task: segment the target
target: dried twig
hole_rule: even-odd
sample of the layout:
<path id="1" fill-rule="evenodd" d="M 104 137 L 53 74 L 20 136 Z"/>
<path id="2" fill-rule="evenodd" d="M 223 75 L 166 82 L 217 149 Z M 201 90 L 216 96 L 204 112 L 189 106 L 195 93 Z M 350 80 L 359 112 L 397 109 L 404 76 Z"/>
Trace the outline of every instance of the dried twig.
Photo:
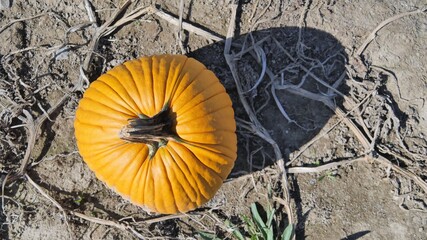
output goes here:
<path id="1" fill-rule="evenodd" d="M 78 212 L 72 211 L 70 211 L 71 214 L 85 220 L 98 224 L 107 226 L 111 226 L 117 228 L 121 230 L 127 230 L 127 226 L 123 224 L 118 223 L 113 221 L 102 219 L 94 217 L 88 216 L 84 214 Z"/>
<path id="2" fill-rule="evenodd" d="M 317 76 L 313 73 L 307 68 L 299 63 L 298 62 L 281 44 L 275 37 L 272 37 L 272 38 L 280 49 L 282 51 L 300 68 L 305 72 L 319 83 L 329 89 L 333 92 L 339 96 L 344 98 L 345 99 L 347 98 L 344 94 L 339 91 L 334 87 L 330 85 Z"/>
<path id="3" fill-rule="evenodd" d="M 179 13 L 179 19 L 177 33 L 177 39 L 178 45 L 179 45 L 181 50 L 181 54 L 186 54 L 186 52 L 185 48 L 183 44 L 182 29 L 183 16 L 184 8 L 184 0 L 180 0 Z"/>
<path id="4" fill-rule="evenodd" d="M 99 224 L 103 225 L 110 226 L 120 229 L 120 230 L 129 231 L 133 234 L 140 239 L 145 239 L 145 237 L 143 236 L 130 226 L 122 223 L 118 223 L 113 221 L 106 220 L 93 217 L 90 217 L 80 213 L 72 211 L 68 211 L 71 214 L 80 218 Z M 48 194 L 36 183 L 31 179 L 28 174 L 24 174 L 27 180 L 30 184 L 36 188 L 39 193 L 55 205 L 63 214 L 64 220 L 68 228 L 69 228 L 69 226 L 67 216 L 67 211 L 61 206 L 58 201 L 57 201 Z M 70 233 L 71 235 L 71 230 Z"/>
<path id="5" fill-rule="evenodd" d="M 379 155 L 378 157 L 370 157 L 368 160 L 380 163 L 384 165 L 390 166 L 394 171 L 400 174 L 409 179 L 412 179 L 427 195 L 427 182 L 426 182 L 420 177 L 408 170 L 402 168 L 393 163 L 389 160 L 383 156 Z"/>
<path id="6" fill-rule="evenodd" d="M 178 219 L 186 217 L 190 216 L 189 215 L 189 214 L 179 213 L 181 214 L 167 215 L 159 217 L 151 218 L 140 221 L 139 221 L 136 223 L 151 224 L 168 220 L 174 219 Z M 192 215 L 198 215 L 196 214 L 190 214 Z"/>
<path id="7" fill-rule="evenodd" d="M 46 198 L 54 204 L 60 211 L 64 213 L 64 218 L 66 221 L 66 215 L 65 211 L 62 207 L 56 200 L 51 197 L 36 183 L 30 178 L 28 174 L 25 174 L 25 177 L 31 185 L 33 185 L 39 192 L 40 193 Z"/>
<path id="8" fill-rule="evenodd" d="M 17 117 L 24 123 L 20 125 L 14 126 L 12 128 L 21 127 L 25 127 L 27 132 L 27 146 L 25 154 L 18 171 L 17 176 L 11 177 L 10 182 L 21 176 L 25 174 L 28 165 L 32 150 L 34 147 L 36 138 L 40 135 L 41 126 L 48 117 L 50 115 L 62 105 L 69 96 L 65 94 L 57 103 L 48 110 L 47 110 L 45 114 L 41 115 L 35 120 L 27 110 L 23 110 L 25 117 L 21 116 Z"/>
<path id="9" fill-rule="evenodd" d="M 25 18 L 16 19 L 11 21 L 7 24 L 5 25 L 1 28 L 0 29 L 0 33 L 1 33 L 9 27 L 18 22 L 26 21 L 29 20 L 41 17 L 49 14 L 49 12 L 42 12 L 44 13 L 37 14 L 37 15 Z"/>
<path id="10" fill-rule="evenodd" d="M 347 118 L 349 114 L 350 114 L 358 108 L 368 100 L 372 95 L 376 93 L 376 90 L 374 90 L 358 103 L 354 108 L 349 111 L 335 123 L 329 128 L 326 130 L 324 130 L 314 138 L 312 139 L 299 149 L 299 150 L 286 165 L 287 166 L 291 165 L 301 154 L 313 144 L 321 138 L 328 134 L 331 131 L 338 125 Z"/>
<path id="11" fill-rule="evenodd" d="M 105 36 L 106 31 L 121 13 L 123 13 L 132 2 L 134 0 L 127 0 L 121 7 L 116 10 L 113 14 L 102 26 L 98 28 L 89 45 L 90 52 L 87 55 L 83 63 L 83 69 L 87 72 L 88 68 L 93 56 L 93 52 L 97 51 L 99 41 L 101 37 Z"/>
<path id="12" fill-rule="evenodd" d="M 366 161 L 368 158 L 365 156 L 361 157 L 359 157 L 354 159 L 342 160 L 340 161 L 327 163 L 316 167 L 291 167 L 287 168 L 287 172 L 292 174 L 299 173 L 317 173 L 341 166 L 351 164 L 355 162 Z"/>
<path id="13" fill-rule="evenodd" d="M 394 164 L 387 159 L 383 156 L 379 154 L 374 154 L 375 150 L 375 145 L 372 145 L 370 141 L 366 138 L 364 133 L 355 125 L 351 119 L 347 117 L 343 110 L 336 108 L 335 111 L 338 116 L 343 119 L 344 122 L 356 136 L 365 149 L 366 153 L 371 153 L 368 156 L 368 160 L 380 163 L 386 165 L 390 166 L 393 170 L 402 175 L 413 180 L 418 186 L 422 188 L 425 193 L 427 193 L 427 183 L 423 181 L 420 177 L 413 173 Z"/>
<path id="14" fill-rule="evenodd" d="M 385 20 L 378 25 L 370 34 L 361 46 L 356 52 L 356 55 L 361 56 L 364 51 L 371 42 L 375 39 L 377 32 L 390 23 L 403 17 L 410 15 L 421 13 L 425 14 L 427 10 L 427 8 L 423 8 L 425 9 L 419 9 L 412 11 L 398 14 L 392 17 Z"/>
<path id="15" fill-rule="evenodd" d="M 84 0 L 84 5 L 87 12 L 88 17 L 90 22 L 96 24 L 96 27 L 100 27 L 97 25 L 96 16 L 95 18 L 95 13 L 92 8 L 92 4 L 91 4 L 90 0 Z"/>
<path id="16" fill-rule="evenodd" d="M 69 229 L 69 226 L 66 212 L 65 211 L 59 203 L 53 198 L 49 195 L 36 183 L 31 179 L 28 174 L 25 174 L 25 177 L 30 184 L 37 189 L 37 191 L 51 202 L 63 213 L 63 217 L 66 224 Z"/>
<path id="17" fill-rule="evenodd" d="M 185 21 L 182 21 L 182 27 L 183 29 L 196 34 L 204 37 L 212 41 L 222 41 L 225 39 L 222 37 L 220 37 L 200 28 L 195 26 L 192 24 Z M 160 9 L 153 8 L 154 14 L 163 19 L 176 26 L 179 26 L 180 22 L 179 19 L 176 18 L 166 13 Z"/>

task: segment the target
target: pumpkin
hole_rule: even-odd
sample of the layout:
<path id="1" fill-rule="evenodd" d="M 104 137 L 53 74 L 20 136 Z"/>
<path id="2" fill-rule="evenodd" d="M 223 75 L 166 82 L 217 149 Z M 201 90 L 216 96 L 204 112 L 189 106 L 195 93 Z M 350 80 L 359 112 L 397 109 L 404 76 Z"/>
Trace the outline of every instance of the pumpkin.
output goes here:
<path id="1" fill-rule="evenodd" d="M 125 198 L 149 211 L 166 214 L 190 211 L 200 206 L 213 197 L 233 168 L 237 150 L 236 125 L 231 101 L 223 86 L 215 75 L 197 60 L 181 55 L 160 55 L 131 60 L 108 71 L 93 82 L 85 92 L 78 106 L 74 123 L 76 140 L 80 155 L 97 177 Z"/>

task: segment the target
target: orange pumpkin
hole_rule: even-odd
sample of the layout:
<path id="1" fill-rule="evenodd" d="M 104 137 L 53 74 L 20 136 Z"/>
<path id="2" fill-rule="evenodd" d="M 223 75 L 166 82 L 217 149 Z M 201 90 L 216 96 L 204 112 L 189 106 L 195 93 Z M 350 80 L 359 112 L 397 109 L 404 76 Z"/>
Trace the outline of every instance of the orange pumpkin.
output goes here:
<path id="1" fill-rule="evenodd" d="M 150 211 L 167 214 L 190 211 L 200 206 L 212 198 L 229 174 L 236 158 L 237 142 L 235 131 L 236 127 L 231 100 L 224 88 L 215 75 L 197 60 L 181 55 L 161 55 L 132 60 L 115 67 L 95 80 L 86 91 L 79 103 L 74 124 L 78 148 L 83 159 L 100 180 L 132 202 Z"/>

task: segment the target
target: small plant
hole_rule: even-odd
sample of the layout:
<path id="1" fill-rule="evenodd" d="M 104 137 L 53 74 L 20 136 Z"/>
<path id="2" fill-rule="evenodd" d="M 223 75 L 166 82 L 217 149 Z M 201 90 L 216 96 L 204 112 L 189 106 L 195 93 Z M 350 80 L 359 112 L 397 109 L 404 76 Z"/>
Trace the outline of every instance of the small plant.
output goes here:
<path id="1" fill-rule="evenodd" d="M 235 239 L 242 240 L 272 240 L 276 239 L 285 240 L 291 240 L 294 235 L 294 229 L 293 225 L 288 225 L 285 229 L 280 236 L 275 236 L 273 225 L 273 221 L 275 218 L 276 209 L 271 206 L 266 207 L 268 208 L 263 207 L 266 214 L 266 220 L 264 221 L 261 216 L 259 212 L 257 204 L 253 203 L 251 206 L 251 217 L 244 215 L 241 218 L 244 223 L 245 233 L 241 232 L 238 227 L 233 224 L 228 220 L 225 221 L 225 225 L 229 228 Z M 200 232 L 201 239 L 210 240 L 215 240 L 219 239 L 213 234 L 204 232 Z"/>
<path id="2" fill-rule="evenodd" d="M 82 202 L 83 198 L 79 195 L 72 201 L 77 205 L 80 206 Z"/>
<path id="3" fill-rule="evenodd" d="M 326 171 L 326 173 L 318 178 L 319 181 L 321 181 L 325 179 L 326 178 L 330 180 L 336 180 L 337 177 L 339 177 L 339 175 L 336 170 L 328 170 L 330 171 Z"/>

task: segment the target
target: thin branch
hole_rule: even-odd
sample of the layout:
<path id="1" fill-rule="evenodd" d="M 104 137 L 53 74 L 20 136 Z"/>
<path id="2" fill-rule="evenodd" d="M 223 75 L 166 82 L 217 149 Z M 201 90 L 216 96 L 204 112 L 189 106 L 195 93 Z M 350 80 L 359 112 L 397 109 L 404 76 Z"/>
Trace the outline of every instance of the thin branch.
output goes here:
<path id="1" fill-rule="evenodd" d="M 394 171 L 400 174 L 409 179 L 412 179 L 417 185 L 423 189 L 424 193 L 427 194 L 427 182 L 426 182 L 420 177 L 408 170 L 402 168 L 393 163 L 382 155 L 377 156 L 379 157 L 370 157 L 369 160 L 380 163 L 384 165 L 390 166 Z"/>
<path id="2" fill-rule="evenodd" d="M 368 158 L 365 156 L 357 158 L 346 160 L 339 161 L 337 162 L 333 162 L 314 167 L 288 167 L 287 169 L 288 173 L 296 174 L 297 173 L 317 173 L 325 171 L 330 169 L 339 167 L 340 166 L 351 164 L 355 162 L 366 161 Z"/>
<path id="3" fill-rule="evenodd" d="M 185 21 L 182 21 L 182 27 L 183 29 L 196 34 L 204 37 L 215 42 L 222 41 L 225 39 L 223 37 L 219 37 L 215 35 L 192 24 Z M 160 9 L 153 8 L 154 12 L 154 14 L 163 19 L 176 26 L 179 26 L 179 19 L 176 18 L 164 12 Z"/>
<path id="4" fill-rule="evenodd" d="M 25 154 L 17 174 L 19 176 L 23 176 L 26 171 L 26 169 L 29 163 L 30 156 L 35 144 L 36 138 L 40 135 L 41 126 L 48 117 L 50 115 L 60 107 L 64 103 L 66 99 L 68 99 L 69 95 L 64 95 L 58 102 L 43 114 L 38 117 L 35 121 L 31 115 L 28 111 L 24 109 L 23 112 L 26 118 L 22 117 L 23 116 L 17 117 L 25 124 L 21 125 L 26 128 L 27 134 L 27 146 Z M 15 180 L 12 177 L 11 180 Z"/>
<path id="5" fill-rule="evenodd" d="M 129 5 L 134 1 L 132 0 L 127 0 L 121 7 L 116 10 L 113 14 L 102 26 L 98 28 L 89 45 L 90 52 L 87 55 L 83 63 L 83 68 L 86 72 L 93 57 L 93 52 L 94 52 L 98 49 L 98 45 L 100 38 L 104 36 L 108 27 L 112 24 L 121 13 L 126 10 Z"/>
<path id="6" fill-rule="evenodd" d="M 371 91 L 371 93 L 369 94 L 363 99 L 355 106 L 343 116 L 335 123 L 328 129 L 319 134 L 299 149 L 299 150 L 293 157 L 286 165 L 287 166 L 288 166 L 294 162 L 300 155 L 314 143 L 327 134 L 348 117 L 348 115 L 357 109 L 369 99 L 372 95 L 376 93 L 376 91 Z"/>
<path id="7" fill-rule="evenodd" d="M 357 51 L 356 54 L 359 56 L 361 56 L 364 51 L 367 47 L 375 38 L 377 34 L 377 32 L 390 23 L 399 19 L 403 17 L 415 14 L 421 13 L 425 14 L 427 10 L 427 8 L 423 8 L 425 9 L 419 9 L 412 11 L 398 14 L 392 17 L 385 20 L 378 25 L 370 34 L 361 46 Z"/>
<path id="8" fill-rule="evenodd" d="M 1 28 L 0 29 L 0 33 L 1 33 L 9 27 L 18 22 L 26 21 L 29 20 L 41 17 L 49 14 L 49 12 L 42 12 L 44 13 L 37 14 L 37 15 L 25 18 L 17 19 L 11 21 L 7 24 L 5 25 Z"/>
<path id="9" fill-rule="evenodd" d="M 180 0 L 179 13 L 179 20 L 177 32 L 177 40 L 181 50 L 181 54 L 186 54 L 186 52 L 185 48 L 183 44 L 182 31 L 183 16 L 184 8 L 184 0 Z"/>
<path id="10" fill-rule="evenodd" d="M 117 223 L 113 221 L 102 219 L 94 217 L 88 216 L 84 214 L 73 211 L 70 211 L 71 214 L 82 219 L 98 224 L 104 225 L 107 226 L 111 226 L 125 231 L 127 228 L 128 227 L 123 224 Z"/>

